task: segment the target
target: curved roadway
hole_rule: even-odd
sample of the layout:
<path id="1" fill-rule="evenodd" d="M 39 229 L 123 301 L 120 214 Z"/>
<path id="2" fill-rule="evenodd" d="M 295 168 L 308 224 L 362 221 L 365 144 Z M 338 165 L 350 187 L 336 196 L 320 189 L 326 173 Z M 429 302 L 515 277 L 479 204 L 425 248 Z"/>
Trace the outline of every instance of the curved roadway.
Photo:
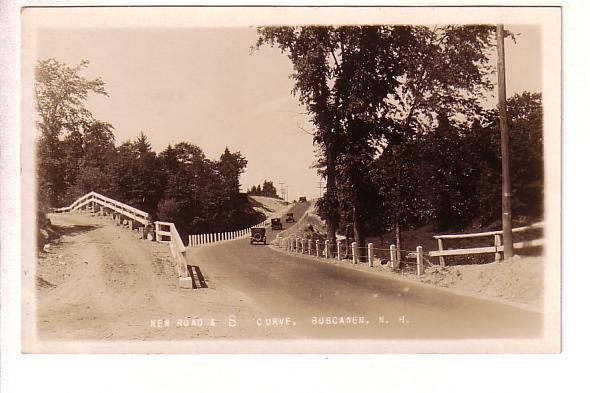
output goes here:
<path id="1" fill-rule="evenodd" d="M 270 246 L 250 245 L 248 238 L 189 249 L 189 263 L 198 265 L 210 282 L 221 282 L 245 294 L 263 311 L 257 318 L 237 318 L 239 324 L 290 324 L 289 330 L 296 336 L 314 338 L 431 338 L 435 339 L 533 337 L 542 335 L 542 314 L 504 303 L 460 295 L 447 291 L 370 272 L 361 271 L 279 251 Z M 298 203 L 291 209 L 297 221 L 309 207 L 309 203 Z M 274 239 L 277 232 L 267 228 L 268 241 Z"/>

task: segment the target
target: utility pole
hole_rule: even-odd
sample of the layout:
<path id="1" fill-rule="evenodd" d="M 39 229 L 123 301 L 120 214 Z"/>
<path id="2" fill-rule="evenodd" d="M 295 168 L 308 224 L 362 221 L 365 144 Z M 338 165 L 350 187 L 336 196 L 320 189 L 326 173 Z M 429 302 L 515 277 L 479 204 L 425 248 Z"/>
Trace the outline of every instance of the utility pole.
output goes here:
<path id="1" fill-rule="evenodd" d="M 282 182 L 279 183 L 280 187 L 281 197 L 284 201 L 285 199 L 285 194 L 284 183 Z"/>
<path id="2" fill-rule="evenodd" d="M 324 186 L 322 181 L 320 181 L 316 184 L 318 184 L 319 192 L 319 196 L 322 197 L 322 190 Z"/>
<path id="3" fill-rule="evenodd" d="M 511 214 L 511 181 L 510 177 L 509 142 L 509 135 L 507 122 L 506 101 L 505 61 L 504 46 L 505 33 L 503 24 L 498 24 L 496 28 L 498 68 L 498 86 L 499 108 L 499 118 L 501 137 L 502 186 L 502 227 L 504 251 L 504 259 L 509 258 L 513 256 L 513 244 Z"/>

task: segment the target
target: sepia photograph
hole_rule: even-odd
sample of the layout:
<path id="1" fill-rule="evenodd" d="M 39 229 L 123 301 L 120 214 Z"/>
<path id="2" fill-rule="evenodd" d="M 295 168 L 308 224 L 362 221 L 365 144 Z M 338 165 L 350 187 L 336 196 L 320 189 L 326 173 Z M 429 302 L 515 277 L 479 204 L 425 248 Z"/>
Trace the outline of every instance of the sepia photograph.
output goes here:
<path id="1" fill-rule="evenodd" d="M 22 352 L 27 353 L 141 354 L 280 353 L 560 353 L 561 347 L 561 12 L 560 7 L 315 7 L 24 7 L 21 13 L 21 66 Z"/>

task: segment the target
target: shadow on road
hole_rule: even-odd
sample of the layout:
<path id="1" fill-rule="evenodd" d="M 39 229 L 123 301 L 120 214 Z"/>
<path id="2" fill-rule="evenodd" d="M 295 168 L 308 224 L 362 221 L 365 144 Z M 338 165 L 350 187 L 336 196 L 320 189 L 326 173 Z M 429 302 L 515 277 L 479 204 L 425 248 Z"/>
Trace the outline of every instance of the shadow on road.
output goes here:
<path id="1" fill-rule="evenodd" d="M 69 226 L 51 225 L 52 229 L 55 231 L 58 236 L 65 236 L 63 235 L 73 236 L 81 234 L 98 228 L 98 225 L 67 225 Z"/>

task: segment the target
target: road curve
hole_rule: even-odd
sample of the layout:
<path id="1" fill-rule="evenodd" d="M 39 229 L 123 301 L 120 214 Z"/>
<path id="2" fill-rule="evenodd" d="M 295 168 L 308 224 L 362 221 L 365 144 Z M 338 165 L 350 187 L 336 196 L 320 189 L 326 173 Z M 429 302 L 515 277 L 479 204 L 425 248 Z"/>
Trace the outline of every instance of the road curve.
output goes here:
<path id="1" fill-rule="evenodd" d="M 222 283 L 245 294 L 263 311 L 257 318 L 248 317 L 238 321 L 242 324 L 291 324 L 289 328 L 296 336 L 314 338 L 424 338 L 428 339 L 537 337 L 542 335 L 543 314 L 501 303 L 452 293 L 448 291 L 322 262 L 309 258 L 283 253 L 270 246 L 250 245 L 248 238 L 189 249 L 188 257 L 189 263 L 199 265 L 209 281 Z M 295 219 L 299 218 L 309 205 L 301 203 L 294 206 Z M 270 241 L 277 232 L 268 230 L 267 234 Z"/>

